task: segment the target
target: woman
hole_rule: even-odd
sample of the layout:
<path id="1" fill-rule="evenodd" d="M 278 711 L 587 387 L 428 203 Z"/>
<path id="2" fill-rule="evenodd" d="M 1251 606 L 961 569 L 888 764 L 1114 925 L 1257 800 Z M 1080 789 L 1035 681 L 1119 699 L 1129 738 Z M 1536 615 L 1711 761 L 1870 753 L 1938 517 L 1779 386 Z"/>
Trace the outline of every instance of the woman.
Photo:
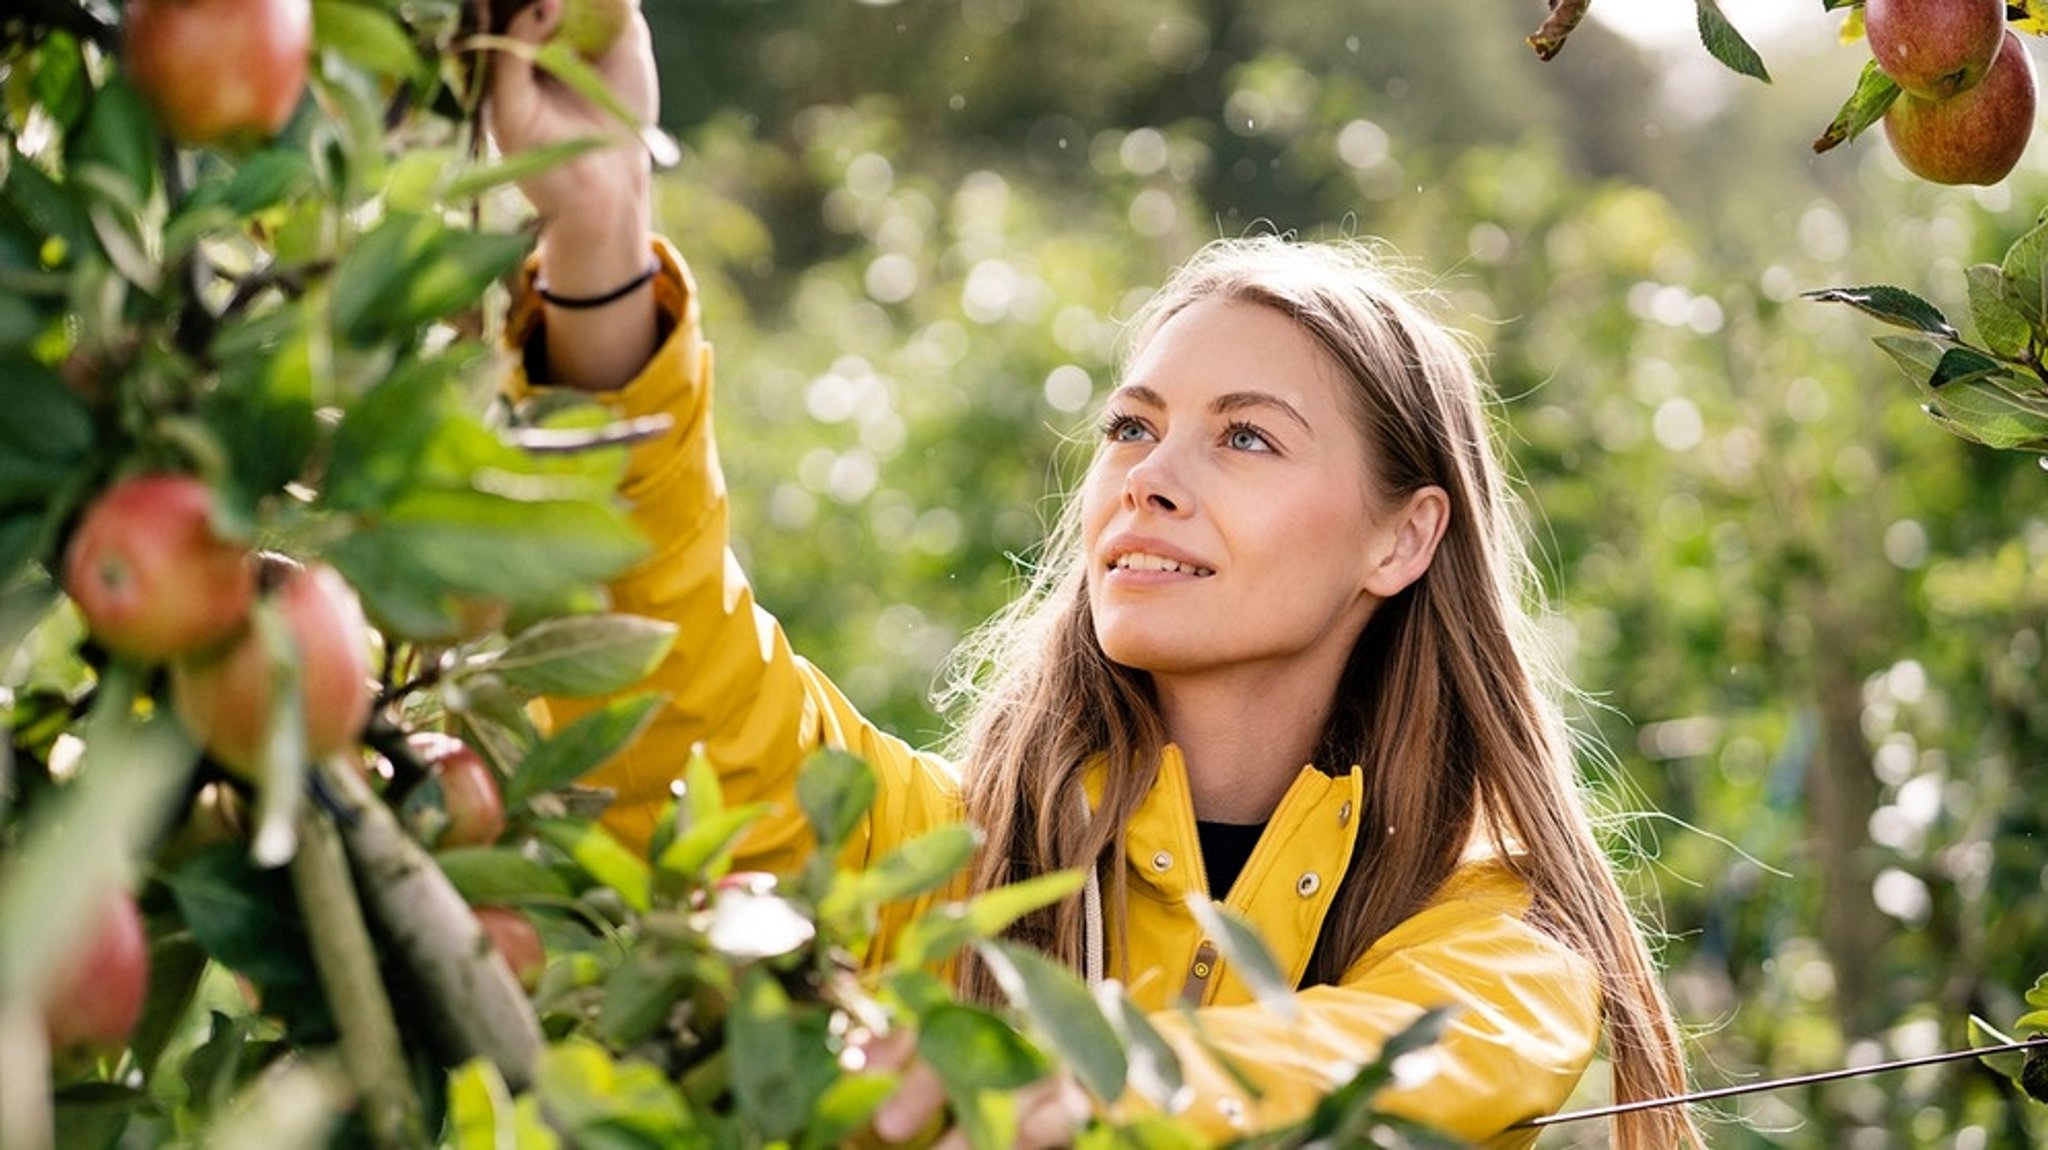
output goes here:
<path id="1" fill-rule="evenodd" d="M 1097 892 L 1020 923 L 1016 934 L 1079 970 L 1120 978 L 1181 1050 L 1195 1099 L 1186 1116 L 1221 1138 L 1298 1117 L 1426 1008 L 1458 1006 L 1427 1081 L 1382 1096 L 1385 1107 L 1487 1145 L 1528 1146 L 1534 1134 L 1511 1126 L 1562 1105 L 1605 1034 L 1619 1100 L 1678 1093 L 1685 1071 L 1648 954 L 1589 826 L 1562 732 L 1525 654 L 1519 534 L 1488 439 L 1481 390 L 1466 353 L 1357 250 L 1264 241 L 1216 245 L 1178 272 L 1140 319 L 1090 470 L 1027 595 L 988 629 L 967 674 L 970 715 L 949 763 L 875 730 L 754 605 L 727 547 L 726 507 L 710 426 L 711 353 L 699 336 L 694 288 L 672 251 L 648 235 L 647 164 L 636 148 L 592 154 L 525 187 L 544 220 L 535 282 L 511 320 L 528 366 L 515 391 L 544 383 L 602 392 L 623 414 L 671 413 L 677 430 L 636 450 L 623 487 L 656 552 L 613 589 L 617 608 L 676 620 L 684 639 L 651 683 L 674 698 L 651 732 L 601 780 L 618 789 L 613 828 L 643 842 L 690 744 L 703 740 L 732 798 L 780 804 L 744 846 L 744 867 L 787 871 L 811 848 L 791 789 L 798 764 L 819 745 L 850 748 L 876 767 L 881 798 L 844 860 L 853 866 L 938 823 L 969 816 L 987 836 L 971 882 L 979 890 L 1061 867 L 1093 873 Z M 1257 1008 L 1187 909 L 1188 894 L 1210 894 L 1249 917 L 1300 988 L 1291 1022 Z M 603 129 L 602 118 L 516 61 L 498 63 L 491 126 L 507 151 Z M 599 66 L 632 109 L 651 117 L 656 87 L 644 29 L 636 23 Z M 940 1103 L 931 1073 L 915 1067 L 875 1123 L 884 1138 L 909 1136 Z M 1032 1098 L 1019 1142 L 1056 1145 L 1070 1135 L 1078 1092 L 1055 1081 Z M 1699 1142 L 1683 1111 L 1659 1109 L 1617 1120 L 1618 1146 L 1659 1147 Z M 1260 1082 L 1256 1101 L 1189 1035 L 1176 1003 L 1192 1004 L 1209 1041 Z M 543 0 L 516 19 L 512 34 L 539 40 L 558 17 L 558 0 Z M 966 964 L 961 989 L 994 998 L 988 972 Z"/>

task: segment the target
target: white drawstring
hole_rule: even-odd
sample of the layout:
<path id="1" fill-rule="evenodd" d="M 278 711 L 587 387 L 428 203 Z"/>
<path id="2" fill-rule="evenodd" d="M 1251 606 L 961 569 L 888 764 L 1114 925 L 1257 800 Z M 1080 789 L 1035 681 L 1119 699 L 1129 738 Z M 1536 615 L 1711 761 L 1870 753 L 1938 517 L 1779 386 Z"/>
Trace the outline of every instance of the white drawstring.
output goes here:
<path id="1" fill-rule="evenodd" d="M 1087 984 L 1092 987 L 1104 982 L 1105 954 L 1105 928 L 1099 867 L 1092 861 L 1087 871 L 1083 894 L 1084 914 L 1084 974 Z M 1093 816 L 1084 790 L 1080 796 L 1084 819 Z"/>

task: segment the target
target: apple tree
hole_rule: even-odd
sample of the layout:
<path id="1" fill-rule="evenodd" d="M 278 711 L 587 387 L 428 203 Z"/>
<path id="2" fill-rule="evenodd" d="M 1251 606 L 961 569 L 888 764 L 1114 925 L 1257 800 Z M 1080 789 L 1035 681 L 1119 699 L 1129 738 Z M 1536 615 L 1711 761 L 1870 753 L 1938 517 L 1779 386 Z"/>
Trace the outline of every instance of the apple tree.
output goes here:
<path id="1" fill-rule="evenodd" d="M 476 108 L 490 51 L 520 50 L 595 101 L 608 99 L 578 52 L 605 35 L 603 5 L 583 6 L 571 37 L 533 49 L 492 36 L 493 12 L 453 0 L 238 0 L 28 0 L 0 15 L 0 855 L 0 1147 L 175 1145 L 835 1144 L 860 1129 L 896 1078 L 855 1058 L 865 1038 L 905 1029 L 945 1079 L 954 1119 L 978 1148 L 1008 1144 L 1015 1090 L 1063 1063 L 1104 1104 L 1136 1094 L 1156 1112 L 1102 1127 L 1167 1147 L 1191 1142 L 1170 1114 L 1182 1093 L 1174 1054 L 1113 986 L 1096 989 L 997 936 L 1020 915 L 1076 892 L 1080 877 L 1062 873 L 931 909 L 879 973 L 860 965 L 880 905 L 941 890 L 976 848 L 972 829 L 945 826 L 858 874 L 831 862 L 874 796 L 865 765 L 828 753 L 807 766 L 798 793 L 821 848 L 800 874 L 733 874 L 733 847 L 762 810 L 724 803 L 713 764 L 694 758 L 648 851 L 631 850 L 602 826 L 606 793 L 581 781 L 637 735 L 661 700 L 633 689 L 678 640 L 667 625 L 607 612 L 602 585 L 646 551 L 614 494 L 627 449 L 663 427 L 555 396 L 515 408 L 499 399 L 505 306 L 534 240 L 511 184 L 605 140 L 501 159 L 481 136 Z M 1434 1033 L 1428 1016 L 1299 1127 L 1261 1138 L 1276 1148 L 1330 1138 L 1438 1145 L 1371 1110 L 1390 1061 Z M 959 1003 L 932 970 L 966 946 L 1005 972 L 1012 1010 Z M 539 695 L 605 696 L 605 705 L 559 730 L 534 721 Z M 1227 948 L 1256 979 L 1262 953 L 1248 933 L 1226 928 Z M 619 123 L 654 149 L 674 146 L 649 126 Z"/>
<path id="2" fill-rule="evenodd" d="M 1820 0 L 1821 14 L 1837 19 L 1844 44 L 1861 43 L 1869 55 L 1854 89 L 1813 143 L 1815 152 L 1827 152 L 1881 123 L 1887 143 L 1905 170 L 1922 179 L 1948 185 L 1996 185 L 2013 170 L 2034 136 L 2040 82 L 2021 37 L 2048 35 L 2048 2 L 2026 0 Z M 1995 449 L 2033 453 L 2048 467 L 2048 229 L 2048 207 L 2034 226 L 2012 243 L 1998 263 L 1979 263 L 1965 269 L 1970 333 L 1956 326 L 1935 304 L 1904 288 L 1884 284 L 1813 289 L 1804 293 L 1809 300 L 1845 304 L 1897 330 L 1875 342 L 1915 385 L 1924 411 L 1938 426 L 1962 439 Z M 2048 1102 L 2048 1046 L 2028 1045 L 2022 1057 L 1997 1025 L 1972 1015 L 1968 1026 L 1975 1043 L 1999 1051 L 1984 1060 L 2037 1101 Z M 1721 11 L 1716 0 L 1696 0 L 1701 43 L 1717 60 L 1738 73 L 1769 82 L 1765 62 Z M 1588 0 L 1550 0 L 1550 16 L 1527 41 L 1543 60 L 1555 58 L 1588 9 Z M 2030 1009 L 2008 1027 L 2033 1040 L 2048 1035 L 2048 972 L 2024 996 Z"/>

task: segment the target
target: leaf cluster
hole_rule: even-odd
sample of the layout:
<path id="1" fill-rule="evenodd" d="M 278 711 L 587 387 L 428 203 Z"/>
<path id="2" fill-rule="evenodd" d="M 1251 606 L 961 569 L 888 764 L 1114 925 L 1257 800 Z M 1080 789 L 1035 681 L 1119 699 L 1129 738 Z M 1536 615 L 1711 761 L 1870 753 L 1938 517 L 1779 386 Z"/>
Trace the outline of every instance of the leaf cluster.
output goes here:
<path id="1" fill-rule="evenodd" d="M 1909 334 L 1882 336 L 1875 341 L 1912 379 L 1923 397 L 1923 408 L 1940 426 L 1966 440 L 2001 449 L 2048 454 L 2048 372 L 2042 365 L 2043 348 L 2048 348 L 2048 218 L 2044 218 L 2010 245 L 2000 264 L 1982 263 L 1967 268 L 1968 303 L 1977 341 L 1968 341 L 1935 305 L 1905 289 L 1886 285 L 1821 289 L 1805 293 L 1808 299 L 1845 304 Z"/>

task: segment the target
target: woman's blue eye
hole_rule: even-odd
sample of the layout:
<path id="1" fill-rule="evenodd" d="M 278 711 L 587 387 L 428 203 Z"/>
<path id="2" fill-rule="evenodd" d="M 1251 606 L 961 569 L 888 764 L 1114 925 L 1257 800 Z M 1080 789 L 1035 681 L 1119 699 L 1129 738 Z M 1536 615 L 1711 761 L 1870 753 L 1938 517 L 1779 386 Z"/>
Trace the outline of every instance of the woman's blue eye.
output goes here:
<path id="1" fill-rule="evenodd" d="M 1231 449 L 1245 451 L 1272 451 L 1271 445 L 1262 433 L 1250 425 L 1240 424 L 1227 429 L 1225 442 Z"/>
<path id="2" fill-rule="evenodd" d="M 1104 437 L 1112 442 L 1133 442 L 1141 440 L 1146 434 L 1143 424 L 1136 419 L 1128 416 L 1113 416 L 1105 422 Z"/>

